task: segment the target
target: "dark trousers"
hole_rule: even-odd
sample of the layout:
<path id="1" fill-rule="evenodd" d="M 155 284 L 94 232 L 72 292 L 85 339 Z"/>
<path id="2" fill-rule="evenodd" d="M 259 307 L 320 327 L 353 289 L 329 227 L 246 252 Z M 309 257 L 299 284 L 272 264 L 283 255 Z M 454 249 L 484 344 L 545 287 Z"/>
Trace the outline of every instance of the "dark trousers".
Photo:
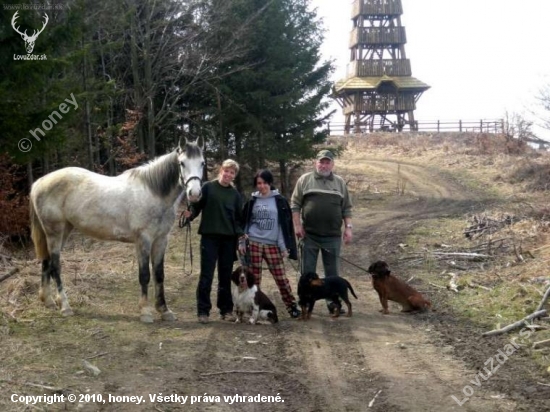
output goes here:
<path id="1" fill-rule="evenodd" d="M 231 291 L 231 275 L 233 267 L 233 263 L 236 259 L 237 238 L 233 236 L 216 236 L 202 235 L 200 243 L 201 251 L 201 270 L 196 294 L 197 298 L 197 314 L 209 316 L 212 306 L 210 297 L 215 268 L 217 261 L 218 277 L 217 306 L 221 314 L 231 313 L 233 310 L 233 305 Z"/>
<path id="2" fill-rule="evenodd" d="M 319 251 L 321 251 L 324 273 L 324 277 L 339 276 L 339 259 L 341 247 L 341 237 L 321 237 L 309 234 L 306 234 L 303 245 L 302 254 L 302 273 L 316 272 Z"/>
<path id="3" fill-rule="evenodd" d="M 316 268 L 318 259 L 319 251 L 321 251 L 322 260 L 325 277 L 339 276 L 339 259 L 342 241 L 341 237 L 321 237 L 309 234 L 306 234 L 303 245 L 302 254 L 302 273 L 317 272 Z M 332 302 L 330 299 L 325 299 L 329 312 L 330 310 Z"/>

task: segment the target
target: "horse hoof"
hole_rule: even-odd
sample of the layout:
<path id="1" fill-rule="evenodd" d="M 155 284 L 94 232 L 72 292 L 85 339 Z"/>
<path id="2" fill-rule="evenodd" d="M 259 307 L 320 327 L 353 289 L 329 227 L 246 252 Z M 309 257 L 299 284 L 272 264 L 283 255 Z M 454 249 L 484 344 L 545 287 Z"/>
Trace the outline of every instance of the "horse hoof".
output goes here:
<path id="1" fill-rule="evenodd" d="M 67 308 L 62 310 L 61 311 L 62 316 L 66 317 L 71 316 L 75 315 L 74 314 L 73 310 L 71 308 Z"/>
<path id="2" fill-rule="evenodd" d="M 140 321 L 144 323 L 153 323 L 154 321 L 153 316 L 149 314 L 144 314 L 140 316 Z"/>
<path id="3" fill-rule="evenodd" d="M 161 314 L 162 320 L 167 321 L 175 321 L 177 318 L 173 311 L 166 311 Z"/>

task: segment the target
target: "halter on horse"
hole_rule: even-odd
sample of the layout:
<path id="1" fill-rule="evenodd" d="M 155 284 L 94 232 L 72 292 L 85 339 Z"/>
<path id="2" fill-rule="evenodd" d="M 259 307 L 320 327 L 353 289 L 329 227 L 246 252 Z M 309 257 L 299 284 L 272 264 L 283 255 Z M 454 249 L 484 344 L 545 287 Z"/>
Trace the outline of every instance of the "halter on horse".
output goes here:
<path id="1" fill-rule="evenodd" d="M 204 162 L 203 151 L 204 143 L 196 142 L 185 142 L 183 146 L 142 166 L 127 171 L 116 177 L 100 175 L 81 168 L 69 167 L 55 171 L 37 180 L 32 186 L 30 196 L 30 216 L 32 235 L 37 257 L 42 260 L 42 281 L 39 295 L 47 307 L 56 308 L 56 303 L 50 293 L 50 279 L 54 279 L 57 286 L 57 301 L 63 315 L 68 316 L 73 314 L 61 281 L 60 252 L 70 233 L 75 228 L 84 234 L 102 240 L 113 240 L 135 244 L 139 268 L 141 322 L 153 323 L 153 312 L 148 302 L 148 286 L 151 275 L 149 263 L 151 262 L 155 287 L 155 307 L 164 320 L 175 320 L 175 315 L 166 305 L 164 293 L 164 257 L 168 236 L 175 219 L 175 210 L 184 193 L 191 202 L 200 199 Z"/>

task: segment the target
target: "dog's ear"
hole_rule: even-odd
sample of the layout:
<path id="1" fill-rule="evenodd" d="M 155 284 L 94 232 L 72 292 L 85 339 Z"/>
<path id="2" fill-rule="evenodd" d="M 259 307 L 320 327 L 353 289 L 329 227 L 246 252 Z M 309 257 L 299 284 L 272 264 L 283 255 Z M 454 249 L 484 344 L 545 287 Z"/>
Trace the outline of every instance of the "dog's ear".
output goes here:
<path id="1" fill-rule="evenodd" d="M 308 280 L 312 280 L 319 279 L 319 277 L 317 273 L 313 272 L 309 272 L 305 275 Z"/>
<path id="2" fill-rule="evenodd" d="M 249 269 L 246 270 L 246 274 L 247 284 L 248 288 L 252 288 L 254 286 L 255 282 L 255 276 L 251 270 Z"/>
<path id="3" fill-rule="evenodd" d="M 367 271 L 370 274 L 374 272 L 375 271 L 375 267 L 377 262 L 376 263 L 372 263 L 369 267 Z"/>

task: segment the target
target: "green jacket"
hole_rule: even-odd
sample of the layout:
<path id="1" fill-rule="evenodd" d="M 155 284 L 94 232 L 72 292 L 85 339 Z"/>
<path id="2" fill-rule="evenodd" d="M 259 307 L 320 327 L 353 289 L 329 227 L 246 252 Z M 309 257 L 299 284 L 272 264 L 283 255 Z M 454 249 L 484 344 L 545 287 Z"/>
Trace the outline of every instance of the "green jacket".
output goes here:
<path id="1" fill-rule="evenodd" d="M 319 236 L 337 237 L 343 235 L 341 230 L 344 217 L 352 217 L 352 204 L 347 187 L 343 179 L 339 176 L 332 173 L 327 177 L 323 177 L 315 171 L 302 175 L 297 182 L 291 200 L 291 208 L 292 212 L 301 212 L 302 221 L 305 232 Z"/>

